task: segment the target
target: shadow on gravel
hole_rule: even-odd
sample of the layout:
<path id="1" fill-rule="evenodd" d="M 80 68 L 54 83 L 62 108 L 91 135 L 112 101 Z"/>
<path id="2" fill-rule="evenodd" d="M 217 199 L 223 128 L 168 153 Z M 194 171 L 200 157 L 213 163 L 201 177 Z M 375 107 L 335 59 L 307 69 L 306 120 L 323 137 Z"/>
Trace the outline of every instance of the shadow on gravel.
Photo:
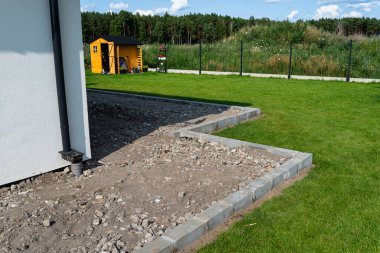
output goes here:
<path id="1" fill-rule="evenodd" d="M 122 91 L 121 90 L 113 89 L 103 89 L 106 91 L 116 92 L 123 93 L 138 95 L 149 96 L 160 97 L 167 98 L 184 100 L 193 101 L 203 102 L 208 103 L 212 103 L 230 105 L 246 107 L 252 106 L 252 104 L 248 103 L 244 103 L 235 101 L 219 100 L 206 99 L 190 97 L 183 96 L 165 95 L 153 93 L 145 92 Z M 90 93 L 91 89 L 96 90 L 101 90 L 99 89 L 94 89 L 90 86 L 98 83 L 88 83 L 87 85 L 89 89 L 88 90 Z"/>
<path id="2" fill-rule="evenodd" d="M 125 96 L 98 93 L 88 90 L 87 94 L 88 98 L 88 108 L 92 155 L 95 164 L 101 159 L 126 146 L 136 140 L 153 132 L 162 126 L 175 125 L 180 128 L 195 122 L 188 122 L 211 114 L 220 114 L 228 108 L 220 108 L 213 106 L 206 106 L 186 103 L 182 104 L 146 99 L 142 99 Z"/>

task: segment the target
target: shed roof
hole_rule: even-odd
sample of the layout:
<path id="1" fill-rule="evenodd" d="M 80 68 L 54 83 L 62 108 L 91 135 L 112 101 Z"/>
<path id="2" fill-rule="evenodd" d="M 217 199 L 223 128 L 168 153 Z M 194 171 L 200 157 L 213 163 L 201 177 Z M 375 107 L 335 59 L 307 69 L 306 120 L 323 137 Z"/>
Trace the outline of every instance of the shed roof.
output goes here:
<path id="1" fill-rule="evenodd" d="M 140 41 L 133 39 L 129 37 L 117 36 L 106 35 L 102 35 L 95 39 L 96 40 L 91 41 L 91 43 L 101 38 L 109 42 L 114 42 L 115 44 L 122 45 L 140 45 L 142 44 Z"/>

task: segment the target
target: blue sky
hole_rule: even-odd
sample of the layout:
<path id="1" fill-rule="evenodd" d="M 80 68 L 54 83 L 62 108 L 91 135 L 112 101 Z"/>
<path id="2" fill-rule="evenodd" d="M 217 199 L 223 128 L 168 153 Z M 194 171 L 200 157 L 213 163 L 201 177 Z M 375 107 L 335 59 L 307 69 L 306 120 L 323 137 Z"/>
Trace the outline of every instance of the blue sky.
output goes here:
<path id="1" fill-rule="evenodd" d="M 117 12 L 121 10 L 126 10 L 132 12 L 138 12 L 143 15 L 147 15 L 162 14 L 166 12 L 176 15 L 182 15 L 188 13 L 214 13 L 246 18 L 253 16 L 257 18 L 266 17 L 276 20 L 281 20 L 288 19 L 292 21 L 299 19 L 337 18 L 346 17 L 375 17 L 380 18 L 380 0 L 232 0 L 144 0 L 81 0 L 81 11 L 94 11 L 105 12 L 110 11 Z"/>

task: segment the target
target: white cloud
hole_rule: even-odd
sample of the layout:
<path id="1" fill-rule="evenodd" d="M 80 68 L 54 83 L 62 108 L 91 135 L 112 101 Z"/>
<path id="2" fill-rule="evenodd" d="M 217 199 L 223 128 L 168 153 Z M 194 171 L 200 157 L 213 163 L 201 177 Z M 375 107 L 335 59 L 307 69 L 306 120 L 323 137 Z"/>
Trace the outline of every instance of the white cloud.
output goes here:
<path id="1" fill-rule="evenodd" d="M 139 9 L 134 12 L 134 13 L 138 13 L 141 15 L 158 15 L 163 14 L 167 12 L 171 14 L 176 14 L 177 12 L 186 8 L 189 6 L 188 1 L 189 0 L 171 0 L 171 7 L 169 8 L 163 7 L 154 9 L 142 10 Z"/>
<path id="2" fill-rule="evenodd" d="M 346 8 L 351 8 L 358 9 L 360 10 L 369 12 L 372 11 L 373 8 L 377 6 L 380 6 L 380 1 L 369 1 L 371 2 L 355 3 L 350 3 L 346 5 Z"/>
<path id="3" fill-rule="evenodd" d="M 80 12 L 86 12 L 94 10 L 96 6 L 94 3 L 90 4 L 81 6 L 80 10 L 82 11 Z"/>
<path id="4" fill-rule="evenodd" d="M 372 4 L 370 3 L 361 3 L 357 4 L 347 4 L 346 7 L 349 8 L 361 9 L 365 11 L 371 11 L 372 9 Z"/>
<path id="5" fill-rule="evenodd" d="M 340 13 L 341 11 L 339 6 L 337 5 L 323 5 L 316 10 L 315 17 L 316 19 L 327 18 L 337 18 L 341 15 Z"/>
<path id="6" fill-rule="evenodd" d="M 139 13 L 141 15 L 146 16 L 150 15 L 152 15 L 150 16 L 163 14 L 170 11 L 169 10 L 168 8 L 157 8 L 155 9 L 141 10 L 139 9 L 134 12 L 135 13 Z"/>
<path id="7" fill-rule="evenodd" d="M 155 13 L 159 14 L 163 14 L 169 11 L 168 8 L 163 7 L 161 8 L 157 8 L 155 9 Z"/>
<path id="8" fill-rule="evenodd" d="M 138 9 L 133 13 L 136 14 L 138 13 L 143 16 L 147 16 L 151 15 L 151 16 L 155 15 L 154 10 L 142 10 Z"/>
<path id="9" fill-rule="evenodd" d="M 111 2 L 109 5 L 110 12 L 111 11 L 119 11 L 128 9 L 128 4 L 124 2 L 120 1 L 118 2 Z"/>
<path id="10" fill-rule="evenodd" d="M 172 13 L 177 13 L 177 12 L 186 8 L 190 5 L 188 5 L 188 0 L 171 0 L 171 7 L 170 9 Z"/>
<path id="11" fill-rule="evenodd" d="M 297 18 L 297 16 L 299 12 L 298 10 L 293 10 L 287 17 L 287 19 L 291 20 L 295 20 L 293 19 Z"/>
<path id="12" fill-rule="evenodd" d="M 338 18 L 351 17 L 358 18 L 364 16 L 362 11 L 368 12 L 373 11 L 374 8 L 380 6 L 380 1 L 376 0 L 375 1 L 367 0 L 318 0 L 318 4 L 324 4 L 317 9 L 313 18 L 317 19 L 326 18 Z M 340 4 L 347 3 L 343 8 L 336 4 L 327 4 L 329 3 L 342 3 Z"/>
<path id="13" fill-rule="evenodd" d="M 353 11 L 349 13 L 342 14 L 342 17 L 346 17 L 357 18 L 363 17 L 363 14 L 359 12 L 355 11 Z"/>

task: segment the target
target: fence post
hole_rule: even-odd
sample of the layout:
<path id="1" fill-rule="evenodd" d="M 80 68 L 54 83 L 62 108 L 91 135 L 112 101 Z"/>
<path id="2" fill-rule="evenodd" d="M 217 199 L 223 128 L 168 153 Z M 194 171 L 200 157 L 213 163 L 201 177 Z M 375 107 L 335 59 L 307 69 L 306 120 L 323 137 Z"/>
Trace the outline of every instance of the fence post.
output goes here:
<path id="1" fill-rule="evenodd" d="M 243 41 L 241 41 L 241 45 L 240 60 L 240 76 L 244 75 L 243 74 Z"/>
<path id="2" fill-rule="evenodd" d="M 167 73 L 167 43 L 165 40 L 165 63 L 164 67 L 165 69 L 165 73 Z"/>
<path id="3" fill-rule="evenodd" d="M 346 82 L 350 82 L 351 69 L 352 61 L 352 54 L 353 40 L 350 40 L 349 45 L 349 53 L 348 62 L 346 74 Z"/>
<path id="4" fill-rule="evenodd" d="M 199 45 L 199 75 L 203 74 L 202 73 L 202 44 L 200 40 Z"/>
<path id="5" fill-rule="evenodd" d="M 292 69 L 292 56 L 293 46 L 293 42 L 290 42 L 290 50 L 289 59 L 288 74 L 288 79 L 291 79 Z"/>

